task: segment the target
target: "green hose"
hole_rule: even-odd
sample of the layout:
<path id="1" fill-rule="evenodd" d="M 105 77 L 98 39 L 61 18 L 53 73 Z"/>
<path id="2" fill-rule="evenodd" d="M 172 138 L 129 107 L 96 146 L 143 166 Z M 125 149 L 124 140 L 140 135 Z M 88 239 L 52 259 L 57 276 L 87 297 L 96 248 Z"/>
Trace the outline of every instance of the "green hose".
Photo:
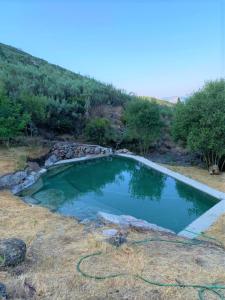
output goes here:
<path id="1" fill-rule="evenodd" d="M 216 295 L 221 300 L 225 300 L 225 296 L 221 292 L 220 290 L 225 290 L 225 285 L 220 285 L 214 284 L 208 285 L 204 284 L 170 283 L 164 283 L 156 281 L 149 280 L 139 275 L 132 275 L 137 279 L 141 280 L 146 283 L 152 285 L 163 287 L 167 287 L 188 288 L 193 288 L 198 289 L 198 294 L 199 300 L 205 300 L 205 293 L 207 292 Z M 103 254 L 103 252 L 96 252 L 91 254 L 81 257 L 78 262 L 76 266 L 77 271 L 83 276 L 87 278 L 99 280 L 103 280 L 113 278 L 124 276 L 128 276 L 128 273 L 117 273 L 99 276 L 90 274 L 85 272 L 81 269 L 81 265 L 83 261 L 91 257 L 95 256 L 99 256 Z M 157 238 L 150 238 L 147 239 L 136 241 L 131 242 L 131 244 L 135 245 L 152 242 L 163 242 L 179 244 L 189 245 L 193 246 L 198 245 L 204 242 L 204 240 L 200 240 L 196 239 L 190 241 L 170 240 L 163 239 Z M 202 234 L 202 236 L 208 239 L 212 239 L 218 242 L 216 239 Z"/>

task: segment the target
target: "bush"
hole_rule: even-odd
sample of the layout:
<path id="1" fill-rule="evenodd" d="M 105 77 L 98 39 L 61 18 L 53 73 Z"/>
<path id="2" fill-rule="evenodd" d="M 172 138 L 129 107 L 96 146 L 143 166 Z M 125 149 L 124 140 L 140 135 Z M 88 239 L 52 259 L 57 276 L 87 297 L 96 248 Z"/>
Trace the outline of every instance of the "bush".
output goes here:
<path id="1" fill-rule="evenodd" d="M 68 102 L 64 100 L 60 101 L 59 100 L 49 99 L 47 109 L 47 113 L 48 117 L 45 123 L 45 126 L 54 131 L 61 133 L 66 133 L 71 132 L 75 134 L 80 134 L 80 133 L 84 126 L 85 120 L 84 116 L 85 112 L 85 101 L 78 101 L 73 100 L 73 102 Z"/>
<path id="2" fill-rule="evenodd" d="M 19 100 L 23 108 L 23 110 L 30 114 L 32 122 L 37 126 L 44 124 L 47 118 L 47 110 L 48 98 L 44 96 L 40 95 L 34 95 L 26 93 L 22 93 Z"/>
<path id="3" fill-rule="evenodd" d="M 9 142 L 11 138 L 13 138 L 20 134 L 26 127 L 30 119 L 30 115 L 26 113 L 22 112 L 22 109 L 20 105 L 15 103 L 8 98 L 5 93 L 3 87 L 0 86 L 0 140 L 3 141 Z"/>
<path id="4" fill-rule="evenodd" d="M 125 112 L 123 118 L 125 122 L 127 130 L 127 140 L 134 140 L 138 141 L 139 149 L 142 153 L 146 154 L 152 144 L 156 141 L 160 134 L 162 124 L 160 120 L 160 110 L 158 105 L 154 101 L 140 100 L 136 100 L 129 103 L 126 107 Z"/>
<path id="5" fill-rule="evenodd" d="M 88 139 L 93 142 L 95 142 L 100 145 L 105 145 L 109 141 L 112 139 L 112 133 L 113 133 L 110 123 L 107 119 L 103 118 L 97 118 L 90 120 L 87 124 L 85 130 L 85 134 Z"/>
<path id="6" fill-rule="evenodd" d="M 176 106 L 172 131 L 173 131 L 174 140 L 183 142 L 190 150 L 201 154 L 208 168 L 211 165 L 220 163 L 221 169 L 223 164 L 222 160 L 225 154 L 225 80 L 218 80 L 220 81 L 209 82 L 199 91 L 195 93 L 184 103 L 178 103 Z"/>

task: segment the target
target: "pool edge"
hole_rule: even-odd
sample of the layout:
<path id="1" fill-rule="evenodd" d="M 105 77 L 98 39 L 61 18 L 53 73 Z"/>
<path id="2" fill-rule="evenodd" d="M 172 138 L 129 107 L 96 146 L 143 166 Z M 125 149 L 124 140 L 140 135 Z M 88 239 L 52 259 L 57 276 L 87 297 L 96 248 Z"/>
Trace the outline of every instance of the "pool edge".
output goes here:
<path id="1" fill-rule="evenodd" d="M 219 200 L 219 202 L 212 207 L 199 217 L 187 226 L 184 229 L 177 233 L 178 236 L 189 238 L 195 238 L 204 231 L 208 229 L 221 215 L 225 213 L 225 193 L 221 192 L 202 183 L 178 173 L 159 165 L 144 157 L 130 154 L 116 154 L 116 156 L 128 158 L 132 159 L 141 163 L 148 167 L 149 167 L 174 178 L 207 194 Z"/>

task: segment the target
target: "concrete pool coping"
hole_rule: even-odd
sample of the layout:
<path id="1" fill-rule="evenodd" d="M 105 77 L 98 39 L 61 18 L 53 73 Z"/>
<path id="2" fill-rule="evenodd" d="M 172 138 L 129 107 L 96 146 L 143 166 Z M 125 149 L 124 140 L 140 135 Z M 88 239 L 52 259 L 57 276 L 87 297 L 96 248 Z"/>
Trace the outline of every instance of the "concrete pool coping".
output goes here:
<path id="1" fill-rule="evenodd" d="M 71 163 L 94 159 L 112 156 L 116 156 L 121 157 L 132 159 L 143 164 L 145 166 L 160 172 L 177 180 L 182 182 L 215 198 L 220 202 L 217 203 L 211 208 L 177 234 L 179 236 L 190 238 L 195 238 L 210 227 L 221 215 L 225 213 L 225 193 L 219 191 L 195 180 L 173 171 L 156 163 L 155 163 L 148 159 L 141 156 L 136 155 L 132 154 L 126 154 L 117 153 L 113 154 L 93 155 L 71 159 L 61 160 L 55 163 L 47 169 L 50 169 L 55 166 Z"/>

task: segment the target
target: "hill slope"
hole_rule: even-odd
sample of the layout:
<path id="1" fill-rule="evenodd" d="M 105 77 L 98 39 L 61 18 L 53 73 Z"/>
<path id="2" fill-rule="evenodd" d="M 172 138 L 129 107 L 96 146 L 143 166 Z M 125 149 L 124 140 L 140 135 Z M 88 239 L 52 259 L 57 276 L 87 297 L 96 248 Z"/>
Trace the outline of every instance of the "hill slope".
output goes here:
<path id="1" fill-rule="evenodd" d="M 168 125 L 171 118 L 172 108 L 172 103 L 149 97 L 139 97 L 128 94 L 122 90 L 116 89 L 111 85 L 100 82 L 92 78 L 75 73 L 41 59 L 37 58 L 18 49 L 0 43 L 0 99 L 7 98 L 10 103 L 4 105 L 10 117 L 9 108 L 13 109 L 12 105 L 20 106 L 15 108 L 16 112 L 17 124 L 10 127 L 18 127 L 19 121 L 24 118 L 29 120 L 25 128 L 25 132 L 29 135 L 52 133 L 54 134 L 71 133 L 76 137 L 83 137 L 88 123 L 90 120 L 98 118 L 106 118 L 108 122 L 97 122 L 93 124 L 101 135 L 106 130 L 109 141 L 122 140 L 123 138 L 124 125 L 121 118 L 126 104 L 133 99 L 143 99 L 149 101 L 153 100 L 158 104 L 165 123 Z M 113 135 L 111 130 L 109 126 L 113 128 Z M 18 117 L 18 111 L 22 112 Z M 14 136 L 18 135 L 14 131 Z M 10 123 L 11 120 L 5 120 Z"/>
<path id="2" fill-rule="evenodd" d="M 111 85 L 102 83 L 94 79 L 67 70 L 56 65 L 51 64 L 44 60 L 37 58 L 18 49 L 0 43 L 0 92 L 2 87 L 4 88 L 4 93 L 13 101 L 21 104 L 23 108 L 32 116 L 30 127 L 33 131 L 43 128 L 57 132 L 71 132 L 78 134 L 83 131 L 85 120 L 88 116 L 93 117 L 93 112 L 98 107 L 104 106 L 113 107 L 124 106 L 126 102 L 135 97 L 129 95 L 123 91 L 115 88 Z"/>
<path id="3" fill-rule="evenodd" d="M 93 104 L 105 103 L 112 104 L 122 104 L 131 97 L 124 92 L 115 88 L 111 85 L 104 84 L 91 78 L 74 73 L 56 65 L 51 64 L 44 60 L 37 58 L 18 49 L 0 43 L 0 78 L 5 84 L 7 90 L 11 95 L 15 96 L 24 91 L 37 95 L 43 95 L 57 99 L 69 101 L 74 97 L 81 97 Z"/>

